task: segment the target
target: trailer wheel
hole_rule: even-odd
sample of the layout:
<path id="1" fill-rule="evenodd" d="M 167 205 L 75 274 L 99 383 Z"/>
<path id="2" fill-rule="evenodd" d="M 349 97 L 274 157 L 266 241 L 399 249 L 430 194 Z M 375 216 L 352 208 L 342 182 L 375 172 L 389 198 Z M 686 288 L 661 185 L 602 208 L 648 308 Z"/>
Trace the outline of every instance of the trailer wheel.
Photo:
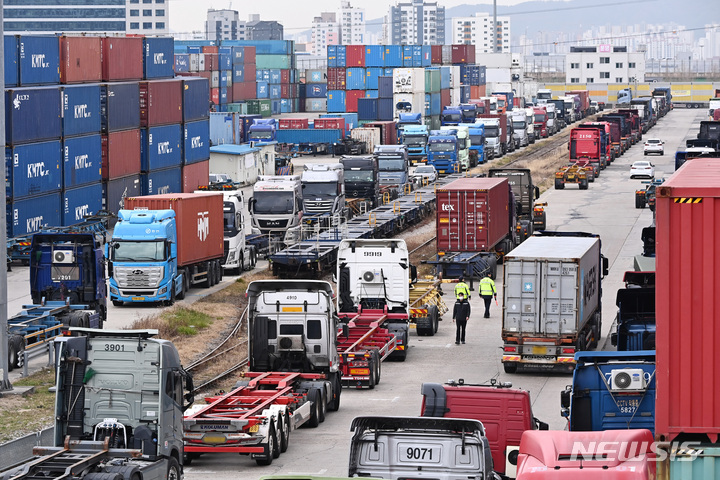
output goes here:
<path id="1" fill-rule="evenodd" d="M 508 374 L 512 374 L 516 373 L 517 369 L 517 364 L 513 362 L 505 362 L 507 363 L 503 363 L 504 371 Z"/>
<path id="2" fill-rule="evenodd" d="M 635 208 L 644 208 L 643 201 L 643 197 L 636 195 L 635 198 Z"/>
<path id="3" fill-rule="evenodd" d="M 311 428 L 316 428 L 319 424 L 319 395 L 319 390 L 313 389 L 308 392 L 309 401 L 312 403 L 312 409 L 310 418 L 307 423 L 307 426 Z"/>
<path id="4" fill-rule="evenodd" d="M 281 420 L 282 430 L 279 432 L 278 437 L 280 445 L 280 452 L 283 453 L 287 451 L 289 444 L 289 438 L 291 430 L 291 427 L 289 415 L 286 410 L 281 416 Z"/>
<path id="5" fill-rule="evenodd" d="M 8 371 L 11 371 L 15 368 L 22 366 L 22 357 L 21 353 L 24 348 L 24 338 L 19 335 L 13 335 L 8 338 Z"/>
<path id="6" fill-rule="evenodd" d="M 374 356 L 371 355 L 370 359 L 368 360 L 369 368 L 369 373 L 368 388 L 371 390 L 375 388 L 376 382 L 376 369 L 375 360 Z"/>
<path id="7" fill-rule="evenodd" d="M 190 271 L 188 268 L 184 268 L 186 269 L 183 269 L 183 279 L 185 287 L 185 292 L 188 293 L 191 287 Z"/>
<path id="8" fill-rule="evenodd" d="M 439 326 L 439 311 L 437 305 L 430 305 L 428 308 L 428 313 L 431 318 L 432 326 L 433 330 L 431 336 L 438 332 Z"/>
<path id="9" fill-rule="evenodd" d="M 375 364 L 375 383 L 377 386 L 380 382 L 381 374 L 381 360 L 379 352 L 376 348 L 375 350 L 371 351 L 374 358 Z"/>
<path id="10" fill-rule="evenodd" d="M 209 288 L 213 286 L 214 285 L 213 280 L 212 270 L 212 266 L 211 262 L 207 262 L 205 265 L 206 269 L 205 270 L 206 278 L 204 282 L 203 283 L 204 288 Z"/>
<path id="11" fill-rule="evenodd" d="M 582 190 L 587 190 L 588 188 L 588 181 L 586 178 L 585 180 L 581 180 L 579 184 L 579 189 Z"/>
<path id="12" fill-rule="evenodd" d="M 275 457 L 275 453 L 277 449 L 277 439 L 274 425 L 272 422 L 269 426 L 267 440 L 264 444 L 261 444 L 263 448 L 263 452 L 260 456 L 255 459 L 257 464 L 260 466 L 267 466 L 271 465 Z"/>
<path id="13" fill-rule="evenodd" d="M 167 480 L 181 480 L 182 477 L 180 467 L 177 459 L 171 456 L 168 460 Z M 122 480 L 122 476 L 119 476 L 118 480 Z"/>
<path id="14" fill-rule="evenodd" d="M 554 188 L 557 189 L 564 189 L 564 184 L 562 179 L 555 178 Z"/>
<path id="15" fill-rule="evenodd" d="M 333 398 L 328 405 L 328 411 L 338 411 L 340 406 L 340 398 L 342 390 L 341 375 L 338 371 L 332 378 L 332 384 Z"/>

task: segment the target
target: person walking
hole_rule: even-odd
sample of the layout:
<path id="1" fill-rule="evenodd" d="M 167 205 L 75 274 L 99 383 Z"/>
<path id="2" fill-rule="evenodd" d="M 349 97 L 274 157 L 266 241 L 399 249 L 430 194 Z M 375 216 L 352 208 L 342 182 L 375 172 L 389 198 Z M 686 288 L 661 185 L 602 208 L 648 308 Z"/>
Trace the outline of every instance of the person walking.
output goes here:
<path id="1" fill-rule="evenodd" d="M 479 283 L 480 297 L 484 300 L 485 308 L 484 318 L 490 318 L 490 307 L 493 296 L 497 302 L 497 295 L 495 286 L 495 282 L 492 280 L 490 271 Z"/>
<path id="2" fill-rule="evenodd" d="M 456 323 L 456 339 L 455 344 L 457 345 L 461 343 L 465 344 L 466 325 L 471 313 L 471 308 L 468 300 L 463 293 L 459 293 L 453 309 L 453 322 Z"/>
<path id="3" fill-rule="evenodd" d="M 470 291 L 468 285 L 464 282 L 464 278 L 461 274 L 458 279 L 458 282 L 455 287 L 454 292 L 457 299 L 459 299 L 461 293 L 465 299 L 470 299 Z"/>

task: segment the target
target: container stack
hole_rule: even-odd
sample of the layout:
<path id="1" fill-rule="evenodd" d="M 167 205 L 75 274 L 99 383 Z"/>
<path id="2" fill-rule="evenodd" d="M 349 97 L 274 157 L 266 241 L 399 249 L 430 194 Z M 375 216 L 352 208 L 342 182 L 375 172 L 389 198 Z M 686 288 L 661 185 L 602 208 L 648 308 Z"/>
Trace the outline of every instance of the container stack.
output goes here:
<path id="1" fill-rule="evenodd" d="M 307 112 L 327 112 L 328 69 L 307 69 L 305 72 L 305 83 L 299 85 L 299 89 L 301 106 L 301 110 Z"/>
<path id="2" fill-rule="evenodd" d="M 393 93 L 394 91 L 393 103 L 397 112 L 408 112 L 421 113 L 425 114 L 425 72 L 423 68 L 397 68 L 393 70 Z"/>
<path id="3" fill-rule="evenodd" d="M 460 65 L 461 97 L 461 102 L 465 103 L 472 99 L 477 99 L 486 96 L 486 67 L 478 65 Z"/>

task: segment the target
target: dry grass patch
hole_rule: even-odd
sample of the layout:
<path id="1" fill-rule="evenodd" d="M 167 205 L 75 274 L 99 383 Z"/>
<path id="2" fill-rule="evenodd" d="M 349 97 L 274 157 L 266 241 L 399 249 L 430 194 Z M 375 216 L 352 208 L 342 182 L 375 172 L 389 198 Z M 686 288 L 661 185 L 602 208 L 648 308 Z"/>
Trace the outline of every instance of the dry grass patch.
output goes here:
<path id="1" fill-rule="evenodd" d="M 49 391 L 49 388 L 55 385 L 55 374 L 53 368 L 48 368 L 13 383 L 15 387 L 26 386 L 35 386 L 34 392 L 24 396 L 18 395 L 9 395 L 0 397 L 0 444 L 7 442 L 52 426 L 54 421 L 54 408 L 55 394 Z"/>

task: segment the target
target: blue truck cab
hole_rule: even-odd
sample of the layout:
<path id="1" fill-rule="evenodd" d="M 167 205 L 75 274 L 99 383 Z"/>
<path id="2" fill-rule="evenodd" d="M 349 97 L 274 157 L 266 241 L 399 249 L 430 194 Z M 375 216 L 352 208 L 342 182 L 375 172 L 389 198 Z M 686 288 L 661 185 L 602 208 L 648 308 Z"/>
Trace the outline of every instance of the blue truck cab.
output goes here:
<path id="1" fill-rule="evenodd" d="M 485 143 L 484 124 L 474 123 L 463 123 L 459 125 L 468 127 L 468 131 L 470 143 L 469 149 L 470 161 L 470 165 L 478 165 L 486 162 L 485 149 Z"/>
<path id="2" fill-rule="evenodd" d="M 441 126 L 455 126 L 463 122 L 462 113 L 460 106 L 445 106 L 442 111 L 441 116 Z"/>
<path id="3" fill-rule="evenodd" d="M 411 163 L 423 162 L 427 156 L 427 147 L 429 135 L 429 128 L 425 125 L 405 125 L 400 131 L 401 133 L 399 137 L 400 144 L 405 145 L 408 151 L 408 157 Z"/>
<path id="4" fill-rule="evenodd" d="M 616 299 L 618 310 L 616 319 L 617 331 L 611 334 L 611 343 L 616 346 L 618 351 L 654 350 L 656 329 L 655 316 L 655 272 L 627 271 L 624 276 L 625 288 L 618 289 Z"/>
<path id="5" fill-rule="evenodd" d="M 269 142 L 276 141 L 277 123 L 276 119 L 270 118 L 272 119 L 255 119 L 253 124 L 249 127 L 248 138 L 248 142 Z"/>
<path id="6" fill-rule="evenodd" d="M 459 171 L 459 160 L 458 155 L 459 151 L 458 140 L 457 136 L 446 131 L 432 130 L 429 137 L 427 163 L 434 166 L 439 173 L 450 174 Z"/>
<path id="7" fill-rule="evenodd" d="M 461 123 L 472 123 L 475 121 L 477 114 L 477 105 L 470 103 L 464 103 L 459 106 L 461 113 Z"/>
<path id="8" fill-rule="evenodd" d="M 402 143 L 403 130 L 409 126 L 418 126 L 423 125 L 422 114 L 418 113 L 400 113 L 397 120 L 396 124 L 397 138 L 398 144 Z"/>
<path id="9" fill-rule="evenodd" d="M 567 387 L 561 394 L 561 416 L 568 418 L 569 431 L 594 431 L 628 429 L 648 429 L 654 432 L 655 416 L 656 367 L 654 350 L 643 350 L 631 352 L 578 352 L 575 356 L 576 365 L 574 370 L 572 385 Z"/>

